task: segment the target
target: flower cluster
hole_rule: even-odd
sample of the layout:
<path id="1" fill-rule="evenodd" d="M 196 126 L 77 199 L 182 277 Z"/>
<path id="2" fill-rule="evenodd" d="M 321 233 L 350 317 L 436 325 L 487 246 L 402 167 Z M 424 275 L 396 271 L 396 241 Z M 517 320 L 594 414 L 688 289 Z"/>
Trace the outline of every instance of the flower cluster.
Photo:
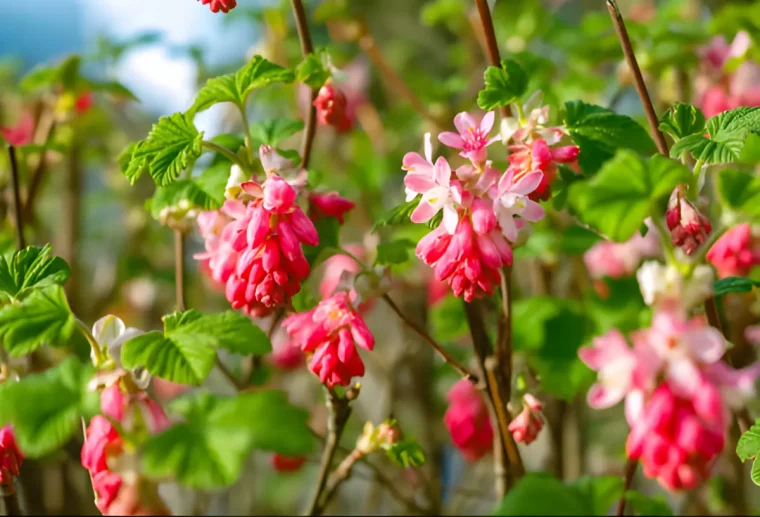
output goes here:
<path id="1" fill-rule="evenodd" d="M 544 426 L 544 422 L 541 414 L 542 404 L 532 395 L 527 393 L 523 395 L 523 409 L 513 420 L 508 427 L 515 441 L 524 443 L 528 445 L 534 441 Z"/>
<path id="2" fill-rule="evenodd" d="M 236 7 L 236 0 L 200 0 L 203 5 L 209 5 L 211 12 L 216 13 L 220 11 L 223 13 L 228 13 L 232 9 Z"/>
<path id="3" fill-rule="evenodd" d="M 450 390 L 447 396 L 450 405 L 444 416 L 444 422 L 451 436 L 454 445 L 460 450 L 467 461 L 476 462 L 493 449 L 494 432 L 485 402 L 473 384 L 468 379 L 460 379 Z"/>
<path id="4" fill-rule="evenodd" d="M 303 251 L 302 245 L 316 246 L 319 241 L 318 233 L 312 221 L 297 203 L 298 189 L 305 188 L 305 175 L 299 172 L 295 179 L 288 181 L 278 174 L 289 170 L 292 164 L 268 146 L 261 146 L 259 154 L 267 179 L 262 183 L 247 179 L 240 169 L 234 166 L 227 189 L 227 195 L 234 198 L 226 201 L 220 210 L 201 212 L 197 218 L 199 230 L 204 240 L 205 251 L 194 256 L 215 283 L 224 286 L 226 296 L 233 308 L 242 310 L 251 317 L 265 317 L 275 309 L 289 305 L 291 297 L 300 290 L 301 281 L 309 276 L 310 268 Z M 341 221 L 354 204 L 335 193 L 321 193 L 309 192 L 308 199 L 315 217 L 334 217 Z"/>
<path id="5" fill-rule="evenodd" d="M 758 76 L 760 76 L 760 65 L 744 57 L 752 44 L 751 39 L 748 33 L 744 31 L 739 31 L 730 45 L 726 41 L 722 35 L 714 37 L 706 48 L 701 51 L 702 64 L 699 76 L 696 81 L 697 103 L 707 117 L 711 117 L 727 110 L 734 109 L 740 106 L 760 106 L 760 89 L 757 85 Z M 745 59 L 737 68 L 728 65 L 735 59 Z"/>
<path id="6" fill-rule="evenodd" d="M 302 351 L 312 354 L 309 363 L 309 369 L 319 377 L 321 382 L 330 388 L 336 385 L 348 386 L 352 377 L 364 375 L 364 365 L 355 346 L 371 351 L 374 347 L 374 338 L 360 314 L 351 302 L 348 292 L 343 291 L 321 301 L 315 308 L 305 312 L 292 314 L 284 319 L 283 326 L 294 342 L 300 346 Z"/>
<path id="7" fill-rule="evenodd" d="M 729 407 L 740 407 L 743 398 L 752 394 L 754 380 L 760 371 L 760 363 L 741 370 L 735 370 L 720 361 L 727 347 L 720 331 L 706 325 L 702 318 L 687 319 L 685 308 L 669 306 L 656 308 L 651 327 L 633 332 L 630 337 L 634 347 L 629 346 L 625 336 L 615 329 L 593 340 L 593 345 L 579 349 L 579 359 L 598 373 L 597 383 L 589 390 L 588 403 L 595 408 L 610 407 L 625 398 L 626 417 L 631 429 L 627 443 L 628 458 L 640 460 L 648 477 L 655 478 L 668 489 L 692 488 L 708 477 L 710 465 L 724 446 Z"/>
<path id="8" fill-rule="evenodd" d="M 688 200 L 685 193 L 686 185 L 680 185 L 675 188 L 670 197 L 666 214 L 666 221 L 674 245 L 683 249 L 684 253 L 690 255 L 706 240 L 712 229 L 709 219 L 698 211 L 696 207 Z"/>
<path id="9" fill-rule="evenodd" d="M 546 163 L 522 156 L 521 151 L 510 148 L 512 164 L 503 175 L 487 159 L 487 147 L 500 138 L 490 136 L 494 122 L 494 112 L 488 112 L 479 120 L 469 113 L 459 113 L 453 121 L 459 133 L 446 132 L 439 134 L 439 140 L 447 146 L 460 150 L 460 155 L 470 161 L 453 171 L 447 160 L 441 156 L 433 162 L 431 136 L 425 135 L 425 157 L 415 153 L 407 153 L 403 159 L 407 202 L 420 197 L 419 203 L 410 216 L 415 223 L 427 223 L 442 211 L 442 223 L 418 243 L 416 255 L 433 269 L 437 280 L 446 281 L 456 295 L 468 301 L 492 293 L 499 280 L 499 272 L 502 267 L 512 263 L 512 244 L 519 243 L 521 233 L 526 238 L 530 222 L 537 222 L 545 216 L 544 209 L 535 200 L 539 196 L 533 195 L 550 179 L 551 168 L 546 164 L 556 161 L 550 155 Z M 534 144 L 528 137 L 534 133 L 526 128 L 524 138 Z"/>

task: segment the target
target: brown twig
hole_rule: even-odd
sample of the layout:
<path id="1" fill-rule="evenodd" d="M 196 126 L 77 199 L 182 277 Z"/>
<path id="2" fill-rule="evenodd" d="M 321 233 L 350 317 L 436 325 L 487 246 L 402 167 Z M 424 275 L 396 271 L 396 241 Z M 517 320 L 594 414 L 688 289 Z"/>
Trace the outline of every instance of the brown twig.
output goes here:
<path id="1" fill-rule="evenodd" d="M 33 216 L 34 206 L 38 196 L 47 167 L 47 152 L 44 147 L 40 154 L 40 157 L 36 167 L 30 178 L 25 201 L 23 208 L 23 215 L 25 220 L 29 219 Z M 43 145 L 47 145 L 54 133 L 56 125 L 54 119 L 49 129 Z"/>
<path id="2" fill-rule="evenodd" d="M 239 392 L 243 390 L 248 386 L 239 380 L 238 380 L 235 375 L 231 372 L 221 360 L 217 355 L 215 365 L 220 371 L 230 382 Z"/>
<path id="3" fill-rule="evenodd" d="M 185 242 L 183 233 L 175 228 L 174 233 L 175 269 L 175 287 L 176 305 L 178 311 L 185 311 L 185 266 L 184 262 Z"/>
<path id="4" fill-rule="evenodd" d="M 479 299 L 469 303 L 465 303 L 465 313 L 476 353 L 485 381 L 485 389 L 489 403 L 496 419 L 501 444 L 506 454 L 501 465 L 497 465 L 497 479 L 501 473 L 509 477 L 504 483 L 496 481 L 500 491 L 506 491 L 507 485 L 506 481 L 512 481 L 524 475 L 524 468 L 520 454 L 508 428 L 511 420 L 507 407 L 509 400 L 505 397 L 507 390 L 504 384 L 504 377 L 493 354 L 492 349 L 483 318 L 483 306 Z M 498 495 L 503 498 L 504 493 Z"/>
<path id="5" fill-rule="evenodd" d="M 8 150 L 9 154 L 11 170 L 11 184 L 13 201 L 14 217 L 14 222 L 16 229 L 16 236 L 17 248 L 20 250 L 25 248 L 24 228 L 20 197 L 19 170 L 17 156 L 15 147 L 11 145 Z"/>
<path id="6" fill-rule="evenodd" d="M 638 465 L 638 461 L 629 459 L 626 465 L 624 476 L 624 485 L 623 492 L 617 506 L 616 515 L 620 516 L 624 515 L 626 500 L 626 492 L 630 489 L 635 472 Z"/>
<path id="7" fill-rule="evenodd" d="M 325 505 L 321 502 L 334 457 L 339 444 L 339 441 L 351 412 L 351 408 L 347 399 L 338 397 L 333 390 L 327 389 L 328 395 L 326 403 L 328 414 L 327 436 L 325 442 L 316 487 L 310 503 L 307 515 L 313 516 L 320 514 Z"/>
<path id="8" fill-rule="evenodd" d="M 316 130 L 316 110 L 314 104 L 319 89 L 313 88 L 311 92 L 310 102 L 305 123 L 301 151 L 301 156 L 302 160 L 301 165 L 304 169 L 308 168 L 314 139 Z M 305 12 L 302 0 L 291 0 L 292 7 L 300 40 L 302 52 L 304 58 L 313 53 L 313 46 Z"/>
<path id="9" fill-rule="evenodd" d="M 487 0 L 475 0 L 475 2 L 481 22 L 486 43 L 487 52 L 489 61 L 493 66 L 500 67 L 501 63 L 499 51 L 492 19 Z M 511 116 L 511 108 L 508 106 L 503 106 L 500 111 L 503 118 Z"/>
<path id="10" fill-rule="evenodd" d="M 659 122 L 650 97 L 639 66 L 632 48 L 631 42 L 624 22 L 615 0 L 606 0 L 608 9 L 627 62 L 634 76 L 636 89 L 641 100 L 650 128 L 652 136 L 660 153 L 668 157 L 668 147 L 665 139 L 659 128 Z"/>
<path id="11" fill-rule="evenodd" d="M 478 383 L 478 378 L 473 374 L 464 366 L 455 359 L 422 328 L 413 321 L 406 317 L 400 309 L 387 294 L 383 296 L 384 300 L 390 307 L 402 320 L 407 326 L 413 330 L 432 346 L 445 362 L 454 368 L 465 378 L 474 383 Z"/>
<path id="12" fill-rule="evenodd" d="M 368 31 L 365 24 L 363 24 L 363 33 L 359 39 L 359 44 L 380 72 L 380 77 L 387 81 L 392 90 L 397 97 L 407 99 L 413 108 L 418 114 L 427 119 L 441 129 L 445 124 L 428 111 L 422 102 L 390 64 L 377 46 L 373 36 Z"/>
<path id="13" fill-rule="evenodd" d="M 339 465 L 330 475 L 327 481 L 324 494 L 322 507 L 326 507 L 329 503 L 337 491 L 338 486 L 350 476 L 354 466 L 364 455 L 357 449 L 355 449 L 344 458 Z"/>
<path id="14" fill-rule="evenodd" d="M 13 477 L 9 485 L 2 485 L 2 496 L 7 516 L 19 516 L 23 515 Z"/>

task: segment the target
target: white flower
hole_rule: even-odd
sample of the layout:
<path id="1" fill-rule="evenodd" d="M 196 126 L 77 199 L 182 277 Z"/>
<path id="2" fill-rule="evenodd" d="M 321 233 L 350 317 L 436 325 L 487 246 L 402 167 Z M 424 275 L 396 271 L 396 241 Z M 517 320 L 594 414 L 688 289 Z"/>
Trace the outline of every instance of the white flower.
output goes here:
<path id="1" fill-rule="evenodd" d="M 691 308 L 706 300 L 712 295 L 714 278 L 712 268 L 706 265 L 697 266 L 689 278 L 685 279 L 681 272 L 674 265 L 664 265 L 655 261 L 645 261 L 636 273 L 643 299 L 646 304 L 651 306 L 672 303 L 677 303 L 687 309 Z"/>
<path id="2" fill-rule="evenodd" d="M 92 329 L 92 335 L 96 341 L 103 355 L 112 359 L 117 366 L 117 371 L 121 370 L 120 355 L 122 345 L 129 340 L 144 333 L 143 331 L 135 328 L 127 327 L 121 319 L 112 315 L 108 315 L 96 321 Z M 150 381 L 150 376 L 146 370 L 139 369 L 131 373 L 135 382 L 140 389 L 146 389 Z M 94 351 L 91 355 L 94 361 Z"/>

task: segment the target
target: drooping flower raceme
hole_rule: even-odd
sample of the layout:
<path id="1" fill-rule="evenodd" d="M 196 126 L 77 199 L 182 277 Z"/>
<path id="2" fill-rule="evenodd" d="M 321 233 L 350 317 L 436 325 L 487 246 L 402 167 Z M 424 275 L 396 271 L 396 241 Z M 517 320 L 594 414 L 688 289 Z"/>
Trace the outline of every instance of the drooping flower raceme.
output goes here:
<path id="1" fill-rule="evenodd" d="M 685 194 L 685 185 L 680 185 L 675 188 L 670 197 L 666 214 L 666 221 L 674 245 L 682 248 L 687 255 L 691 255 L 697 248 L 701 244 L 706 240 L 712 229 L 709 219 L 698 211 L 696 207 L 688 200 Z"/>
<path id="2" fill-rule="evenodd" d="M 310 353 L 309 367 L 328 388 L 338 385 L 349 386 L 352 377 L 360 377 L 364 375 L 364 365 L 356 349 L 357 346 L 370 352 L 374 347 L 374 338 L 362 317 L 350 301 L 348 292 L 335 293 L 332 297 L 322 300 L 314 309 L 304 312 L 290 315 L 283 320 L 283 326 L 303 352 Z"/>
<path id="3" fill-rule="evenodd" d="M 233 308 L 242 310 L 253 318 L 269 315 L 276 308 L 288 304 L 291 297 L 300 290 L 300 282 L 309 275 L 310 269 L 302 250 L 302 244 L 316 245 L 319 239 L 316 228 L 300 207 L 295 203 L 297 192 L 291 185 L 279 176 L 272 175 L 261 185 L 251 180 L 241 184 L 243 201 L 227 201 L 222 210 L 231 220 L 225 224 L 219 232 L 216 220 L 211 215 L 199 223 L 206 239 L 206 252 L 195 256 L 201 260 L 207 260 L 214 279 L 225 283 L 225 293 Z"/>
<path id="4" fill-rule="evenodd" d="M 489 416 L 488 410 L 484 401 L 474 385 L 468 379 L 460 379 L 450 390 L 447 396 L 450 405 L 444 416 L 444 422 L 451 436 L 453 444 L 460 450 L 467 461 L 474 462 L 493 450 L 494 431 Z"/>

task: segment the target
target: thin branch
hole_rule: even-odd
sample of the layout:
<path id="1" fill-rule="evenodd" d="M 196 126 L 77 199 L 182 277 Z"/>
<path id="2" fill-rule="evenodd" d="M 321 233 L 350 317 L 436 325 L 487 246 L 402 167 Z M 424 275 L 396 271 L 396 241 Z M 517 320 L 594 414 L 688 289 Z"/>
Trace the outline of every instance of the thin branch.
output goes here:
<path id="1" fill-rule="evenodd" d="M 464 366 L 455 359 L 422 328 L 404 314 L 391 298 L 387 294 L 383 296 L 384 300 L 390 307 L 402 320 L 407 326 L 413 330 L 432 346 L 445 362 L 449 364 L 459 372 L 463 378 L 467 379 L 474 383 L 478 384 L 478 378 L 473 374 Z"/>
<path id="2" fill-rule="evenodd" d="M 418 114 L 427 119 L 438 127 L 444 127 L 445 125 L 429 111 L 402 78 L 388 62 L 385 57 L 377 46 L 373 36 L 368 31 L 364 23 L 363 33 L 359 40 L 359 44 L 377 68 L 382 79 L 386 80 L 396 96 L 407 99 L 412 107 Z"/>
<path id="3" fill-rule="evenodd" d="M 178 311 L 185 311 L 185 269 L 184 260 L 185 242 L 183 233 L 175 228 L 174 233 L 175 269 L 175 286 L 176 306 Z"/>
<path id="4" fill-rule="evenodd" d="M 247 386 L 236 378 L 234 374 L 228 369 L 217 355 L 215 365 L 220 371 L 230 382 L 238 391 L 244 390 Z"/>
<path id="5" fill-rule="evenodd" d="M 626 500 L 626 492 L 630 489 L 634 475 L 638 465 L 638 461 L 629 459 L 626 465 L 624 476 L 624 487 L 623 492 L 617 506 L 616 515 L 620 516 L 624 515 Z"/>
<path id="6" fill-rule="evenodd" d="M 16 488 L 14 482 L 15 482 L 14 478 L 11 478 L 10 484 L 2 486 L 2 496 L 7 516 L 19 516 L 23 515 Z"/>
<path id="7" fill-rule="evenodd" d="M 210 141 L 203 140 L 201 143 L 202 147 L 203 147 L 221 154 L 231 161 L 232 163 L 237 165 L 244 170 L 248 170 L 248 166 L 234 153 L 228 149 L 223 146 Z"/>
<path id="8" fill-rule="evenodd" d="M 499 51 L 492 19 L 487 0 L 475 0 L 475 2 L 480 18 L 486 43 L 488 58 L 492 66 L 500 67 L 501 63 Z M 503 106 L 500 110 L 502 117 L 508 117 L 512 115 L 510 106 Z"/>
<path id="9" fill-rule="evenodd" d="M 364 455 L 357 449 L 354 449 L 349 455 L 344 458 L 339 465 L 328 478 L 324 492 L 325 493 L 322 506 L 326 507 L 334 496 L 340 484 L 346 480 L 350 476 L 354 466 Z"/>
<path id="10" fill-rule="evenodd" d="M 608 9 L 619 40 L 628 65 L 634 76 L 636 89 L 641 100 L 649 124 L 653 139 L 654 139 L 659 152 L 668 157 L 668 147 L 665 139 L 659 128 L 659 122 L 646 86 L 639 66 L 633 51 L 630 39 L 621 14 L 615 0 L 606 0 Z"/>
<path id="11" fill-rule="evenodd" d="M 310 102 L 306 118 L 301 150 L 302 168 L 307 169 L 309 165 L 313 143 L 316 131 L 316 109 L 314 103 L 318 92 L 318 88 L 313 88 L 311 92 Z M 313 53 L 313 46 L 307 20 L 305 11 L 302 0 L 291 0 L 292 7 L 300 40 L 302 52 L 304 58 Z"/>
<path id="12" fill-rule="evenodd" d="M 16 236 L 17 248 L 20 250 L 25 248 L 24 228 L 21 203 L 20 198 L 19 171 L 17 156 L 15 147 L 11 145 L 8 150 L 10 159 L 11 173 L 11 185 L 13 198 L 14 220 L 16 231 Z"/>
<path id="13" fill-rule="evenodd" d="M 48 142 L 52 139 L 56 126 L 55 119 L 51 124 L 44 142 L 45 148 L 41 151 L 39 160 L 35 169 L 30 178 L 25 202 L 23 208 L 23 215 L 25 220 L 29 219 L 33 216 L 33 212 L 35 203 L 38 198 L 39 191 L 42 185 L 42 181 L 47 170 L 47 154 L 46 149 Z"/>
<path id="14" fill-rule="evenodd" d="M 320 469 L 317 480 L 317 484 L 308 510 L 307 515 L 312 516 L 320 514 L 324 507 L 321 503 L 322 496 L 326 486 L 328 477 L 337 448 L 346 423 L 351 413 L 351 408 L 347 399 L 338 397 L 334 391 L 327 389 L 328 395 L 326 403 L 328 414 L 328 424 L 327 435 L 320 465 Z"/>

